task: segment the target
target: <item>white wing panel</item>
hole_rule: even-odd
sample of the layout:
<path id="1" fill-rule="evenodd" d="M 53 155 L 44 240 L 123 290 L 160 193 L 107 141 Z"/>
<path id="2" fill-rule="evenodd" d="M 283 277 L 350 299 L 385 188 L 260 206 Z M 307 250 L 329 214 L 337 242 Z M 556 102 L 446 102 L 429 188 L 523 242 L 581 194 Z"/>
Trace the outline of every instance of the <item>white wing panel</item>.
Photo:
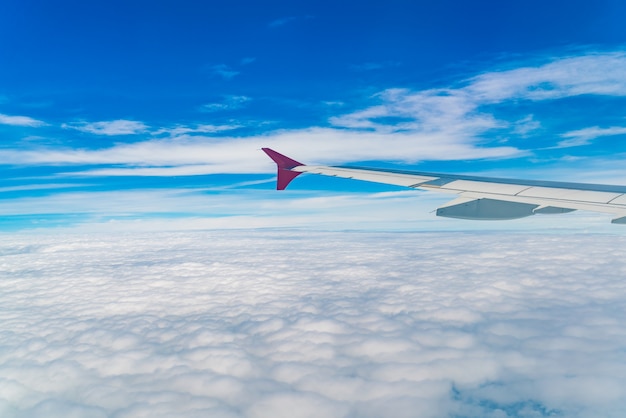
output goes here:
<path id="1" fill-rule="evenodd" d="M 294 171 L 311 173 L 337 177 L 389 184 L 408 187 L 421 183 L 437 179 L 437 177 L 431 177 L 427 176 L 403 174 L 388 172 L 368 170 L 351 169 L 337 167 L 315 166 L 300 166 L 292 169 Z"/>
<path id="2" fill-rule="evenodd" d="M 519 193 L 519 196 L 523 196 L 554 199 L 595 203 L 606 203 L 623 195 L 616 193 L 582 190 L 541 187 L 531 187 Z"/>
<path id="3" fill-rule="evenodd" d="M 626 206 L 626 195 L 623 195 L 623 194 L 610 201 L 610 204 L 618 205 L 622 205 Z"/>
<path id="4" fill-rule="evenodd" d="M 460 191 L 481 192 L 492 194 L 515 195 L 529 188 L 527 186 L 512 184 L 493 183 L 463 180 L 456 180 L 441 186 L 441 189 L 446 189 L 452 192 Z"/>

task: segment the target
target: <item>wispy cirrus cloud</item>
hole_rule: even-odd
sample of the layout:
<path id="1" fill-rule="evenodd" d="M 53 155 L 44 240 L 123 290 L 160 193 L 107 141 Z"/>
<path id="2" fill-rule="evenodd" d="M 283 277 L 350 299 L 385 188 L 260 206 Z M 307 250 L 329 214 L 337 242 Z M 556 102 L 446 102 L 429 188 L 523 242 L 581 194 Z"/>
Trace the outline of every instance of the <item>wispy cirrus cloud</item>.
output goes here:
<path id="1" fill-rule="evenodd" d="M 12 115 L 0 114 L 0 125 L 20 126 L 27 127 L 40 127 L 48 125 L 44 122 L 27 116 L 20 116 Z"/>
<path id="2" fill-rule="evenodd" d="M 240 72 L 225 64 L 218 64 L 207 67 L 212 75 L 218 76 L 226 80 L 229 80 L 240 74 Z"/>
<path id="3" fill-rule="evenodd" d="M 457 86 L 427 89 L 418 91 L 396 88 L 384 90 L 371 98 L 378 103 L 359 110 L 329 118 L 330 126 L 272 131 L 245 137 L 203 137 L 181 127 L 176 140 L 156 139 L 98 149 L 34 149 L 24 150 L 2 149 L 0 154 L 4 160 L 17 164 L 114 164 L 119 166 L 109 170 L 112 176 L 118 169 L 127 174 L 134 169 L 139 176 L 143 172 L 186 171 L 192 173 L 268 172 L 272 167 L 256 150 L 267 145 L 304 162 L 343 163 L 352 161 L 385 160 L 412 162 L 427 160 L 468 160 L 486 158 L 510 158 L 528 155 L 529 151 L 510 145 L 505 141 L 485 144 L 484 138 L 494 130 L 523 138 L 541 127 L 541 121 L 534 115 L 507 121 L 492 109 L 521 101 L 548 101 L 582 95 L 597 95 L 626 96 L 626 55 L 622 53 L 606 53 L 556 59 L 543 64 L 509 70 L 486 73 L 468 79 Z M 222 102 L 205 104 L 200 110 L 211 112 L 238 109 L 251 100 L 245 96 L 226 96 Z M 588 140 L 590 134 L 615 135 L 620 133 L 622 128 L 611 128 L 607 131 L 573 131 L 568 134 L 578 142 Z M 213 125 L 208 125 L 207 130 L 214 130 Z"/>
<path id="4" fill-rule="evenodd" d="M 352 132 L 348 130 L 325 128 L 312 128 L 301 130 L 285 130 L 249 137 L 224 137 L 180 136 L 174 139 L 158 139 L 127 144 L 117 144 L 109 148 L 95 149 L 48 149 L 16 151 L 0 149 L 0 157 L 15 164 L 122 164 L 138 170 L 136 174 L 147 167 L 165 167 L 172 169 L 183 166 L 203 166 L 204 172 L 195 174 L 230 173 L 257 173 L 275 171 L 272 165 L 258 150 L 262 147 L 269 146 L 306 161 L 329 162 L 363 161 L 373 159 L 383 159 L 399 161 L 407 161 L 415 159 L 434 160 L 457 160 L 488 158 L 508 158 L 519 155 L 521 151 L 513 147 L 482 147 L 464 138 L 436 134 L 430 135 L 416 135 L 409 133 L 391 135 L 375 132 Z M 97 172 L 101 175 L 107 173 L 113 175 L 119 168 Z"/>
<path id="5" fill-rule="evenodd" d="M 151 133 L 156 136 L 165 134 L 169 136 L 178 136 L 194 134 L 207 134 L 224 132 L 233 130 L 243 127 L 239 124 L 223 125 L 203 124 L 200 124 L 193 126 L 178 125 L 170 128 L 161 128 Z"/>
<path id="6" fill-rule="evenodd" d="M 465 94 L 470 95 L 476 103 L 499 103 L 506 100 L 522 99 L 533 101 L 555 99 L 589 94 L 611 96 L 626 96 L 626 53 L 620 51 L 611 53 L 596 53 L 579 56 L 554 59 L 550 62 L 541 65 L 531 66 L 508 70 L 490 72 L 469 79 L 469 84 L 460 90 Z"/>
<path id="7" fill-rule="evenodd" d="M 292 24 L 298 21 L 314 19 L 316 17 L 312 15 L 306 15 L 302 16 L 288 16 L 276 19 L 267 24 L 269 28 L 277 28 Z"/>
<path id="8" fill-rule="evenodd" d="M 351 69 L 355 71 L 373 71 L 380 70 L 388 68 L 392 68 L 400 66 L 402 64 L 398 61 L 383 61 L 379 62 L 368 62 L 351 66 Z"/>
<path id="9" fill-rule="evenodd" d="M 283 26 L 289 23 L 293 22 L 298 19 L 297 17 L 293 16 L 290 16 L 281 18 L 271 21 L 268 25 L 268 27 L 273 28 Z"/>
<path id="10" fill-rule="evenodd" d="M 559 59 L 537 66 L 485 73 L 469 79 L 461 87 L 429 89 L 415 92 L 407 89 L 389 89 L 377 94 L 382 104 L 349 114 L 331 118 L 333 124 L 340 127 L 368 129 L 384 132 L 404 131 L 445 132 L 452 134 L 478 135 L 494 128 L 507 127 L 511 122 L 497 119 L 493 114 L 481 108 L 486 105 L 501 104 L 517 100 L 544 101 L 584 95 L 626 96 L 626 53 L 595 54 Z M 397 123 L 389 123 L 395 119 Z"/>
<path id="11" fill-rule="evenodd" d="M 62 128 L 76 130 L 87 133 L 109 136 L 126 135 L 133 135 L 146 132 L 149 128 L 147 125 L 142 122 L 130 120 L 118 119 L 120 120 L 92 122 L 84 122 L 69 124 L 62 124 Z"/>
<path id="12" fill-rule="evenodd" d="M 591 143 L 594 139 L 607 136 L 626 135 L 626 127 L 616 127 L 602 128 L 597 126 L 571 131 L 561 134 L 561 137 L 566 138 L 565 140 L 558 142 L 556 147 L 563 148 L 587 145 Z"/>
<path id="13" fill-rule="evenodd" d="M 247 65 L 251 64 L 256 61 L 256 58 L 254 57 L 246 57 L 242 59 L 240 63 L 242 64 L 240 65 Z"/>
<path id="14" fill-rule="evenodd" d="M 231 80 L 235 77 L 241 74 L 241 70 L 234 66 L 223 63 L 207 65 L 203 69 L 213 76 L 221 78 L 225 80 Z M 242 67 L 250 65 L 256 61 L 256 57 L 244 57 L 238 62 L 238 67 Z"/>
<path id="15" fill-rule="evenodd" d="M 535 119 L 533 115 L 529 115 L 519 120 L 515 121 L 512 125 L 513 129 L 513 133 L 522 136 L 527 136 L 528 134 L 541 128 L 541 123 Z"/>
<path id="16" fill-rule="evenodd" d="M 253 99 L 247 96 L 239 95 L 228 95 L 223 97 L 222 101 L 218 102 L 208 103 L 200 106 L 199 110 L 203 112 L 213 112 L 224 111 L 237 110 L 242 108 Z"/>
<path id="17" fill-rule="evenodd" d="M 59 189 L 74 188 L 88 186 L 87 184 L 61 183 L 58 184 L 54 183 L 50 183 L 46 184 L 35 184 L 15 186 L 4 187 L 0 187 L 0 192 L 30 191 L 37 190 L 46 190 Z"/>

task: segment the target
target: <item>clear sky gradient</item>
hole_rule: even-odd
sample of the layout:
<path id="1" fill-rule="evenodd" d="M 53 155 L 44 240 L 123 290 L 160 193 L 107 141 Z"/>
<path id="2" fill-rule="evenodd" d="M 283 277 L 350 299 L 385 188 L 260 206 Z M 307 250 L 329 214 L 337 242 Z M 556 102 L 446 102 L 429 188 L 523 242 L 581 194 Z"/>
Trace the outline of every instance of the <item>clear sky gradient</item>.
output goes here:
<path id="1" fill-rule="evenodd" d="M 272 193 L 274 165 L 258 148 L 266 145 L 306 163 L 352 163 L 507 176 L 626 184 L 626 171 L 623 167 L 626 132 L 626 3 L 619 1 L 387 1 L 383 2 L 113 1 L 108 2 L 9 0 L 0 3 L 0 228 L 7 230 L 65 226 L 130 225 L 155 228 L 286 226 L 328 226 L 393 227 L 399 220 L 419 228 L 434 218 L 430 212 L 442 199 L 390 187 L 303 176 L 286 193 Z M 453 228 L 459 221 L 438 220 L 435 228 Z"/>

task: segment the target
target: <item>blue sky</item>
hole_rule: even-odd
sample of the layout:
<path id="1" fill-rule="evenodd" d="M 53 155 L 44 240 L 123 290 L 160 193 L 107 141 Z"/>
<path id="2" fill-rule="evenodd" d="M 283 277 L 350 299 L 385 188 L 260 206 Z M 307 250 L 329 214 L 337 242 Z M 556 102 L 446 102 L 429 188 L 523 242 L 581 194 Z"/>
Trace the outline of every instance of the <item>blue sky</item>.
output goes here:
<path id="1" fill-rule="evenodd" d="M 272 193 L 274 166 L 258 148 L 266 145 L 306 163 L 335 164 L 355 163 L 435 171 L 625 184 L 626 92 L 626 5 L 619 1 L 539 1 L 509 2 L 483 1 L 290 2 L 110 1 L 106 2 L 6 0 L 0 4 L 0 228 L 6 231 L 46 227 L 167 228 L 291 226 L 384 228 L 397 226 L 459 228 L 459 221 L 436 220 L 430 211 L 442 201 L 440 196 L 376 185 L 301 175 L 286 193 Z M 529 222 L 541 228 L 560 218 Z"/>

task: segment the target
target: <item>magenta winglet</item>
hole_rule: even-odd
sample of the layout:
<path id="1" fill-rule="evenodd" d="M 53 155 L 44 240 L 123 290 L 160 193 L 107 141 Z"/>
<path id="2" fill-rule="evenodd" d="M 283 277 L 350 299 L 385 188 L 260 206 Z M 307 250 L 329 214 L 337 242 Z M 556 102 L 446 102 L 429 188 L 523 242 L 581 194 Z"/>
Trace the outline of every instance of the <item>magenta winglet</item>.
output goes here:
<path id="1" fill-rule="evenodd" d="M 301 172 L 291 171 L 292 168 L 305 165 L 301 163 L 283 155 L 269 148 L 261 148 L 277 165 L 277 190 L 284 190 L 293 179 L 302 173 Z"/>

